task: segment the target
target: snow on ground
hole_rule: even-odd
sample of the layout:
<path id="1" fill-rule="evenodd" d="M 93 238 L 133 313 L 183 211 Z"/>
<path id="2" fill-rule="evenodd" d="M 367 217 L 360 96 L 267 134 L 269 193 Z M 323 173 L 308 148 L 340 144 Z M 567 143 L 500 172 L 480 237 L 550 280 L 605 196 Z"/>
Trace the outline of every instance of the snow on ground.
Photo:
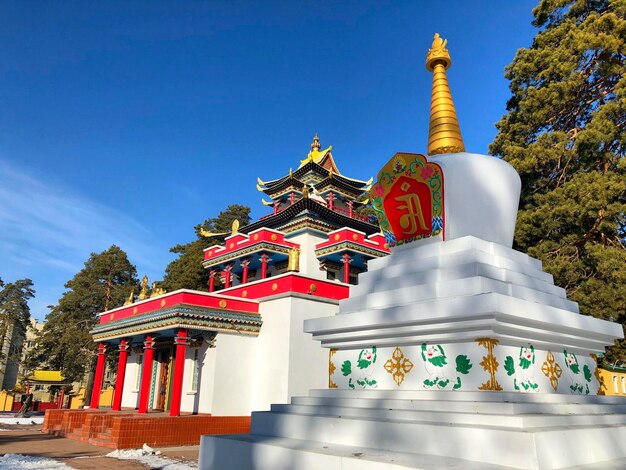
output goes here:
<path id="1" fill-rule="evenodd" d="M 197 467 L 181 463 L 175 460 L 159 456 L 159 452 L 155 452 L 149 447 L 144 444 L 144 448 L 142 449 L 116 450 L 106 455 L 108 457 L 124 460 L 135 460 L 150 468 L 162 470 L 197 470 Z"/>
<path id="2" fill-rule="evenodd" d="M 49 470 L 47 469 L 62 470 L 72 470 L 72 468 L 58 461 L 42 457 L 30 456 L 18 454 L 5 454 L 0 457 L 0 470 L 21 470 L 42 469 Z"/>
<path id="3" fill-rule="evenodd" d="M 19 418 L 11 417 L 0 417 L 0 424 L 12 424 L 23 425 L 42 424 L 44 420 L 44 416 L 33 416 L 31 417 L 23 417 Z"/>

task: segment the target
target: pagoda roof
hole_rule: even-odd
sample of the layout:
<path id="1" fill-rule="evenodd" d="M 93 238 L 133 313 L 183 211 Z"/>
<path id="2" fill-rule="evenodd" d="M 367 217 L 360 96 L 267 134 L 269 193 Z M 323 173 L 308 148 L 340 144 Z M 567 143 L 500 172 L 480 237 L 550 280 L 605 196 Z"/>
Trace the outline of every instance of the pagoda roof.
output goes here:
<path id="1" fill-rule="evenodd" d="M 301 161 L 299 167 L 294 171 L 290 170 L 288 175 L 277 179 L 265 182 L 259 179 L 257 188 L 261 191 L 269 195 L 273 194 L 291 186 L 302 189 L 303 183 L 301 179 L 311 172 L 320 175 L 323 179 L 322 181 L 329 179 L 351 192 L 362 192 L 368 190 L 367 186 L 371 185 L 371 181 L 364 181 L 347 177 L 340 173 L 335 163 L 331 151 L 333 146 L 330 146 L 326 149 L 320 151 L 319 137 L 316 135 L 307 158 Z"/>
<path id="2" fill-rule="evenodd" d="M 328 175 L 328 177 L 314 185 L 315 189 L 319 191 L 324 188 L 329 186 L 333 186 L 341 190 L 360 194 L 370 189 L 372 180 L 364 181 L 350 179 L 338 174 L 333 173 Z"/>
<path id="3" fill-rule="evenodd" d="M 266 216 L 240 229 L 240 232 L 249 233 L 263 227 L 276 228 L 286 224 L 292 221 L 297 217 L 311 215 L 328 223 L 335 228 L 346 227 L 350 227 L 363 232 L 369 235 L 380 231 L 379 227 L 368 222 L 354 218 L 331 209 L 309 198 L 302 198 L 278 213 Z"/>

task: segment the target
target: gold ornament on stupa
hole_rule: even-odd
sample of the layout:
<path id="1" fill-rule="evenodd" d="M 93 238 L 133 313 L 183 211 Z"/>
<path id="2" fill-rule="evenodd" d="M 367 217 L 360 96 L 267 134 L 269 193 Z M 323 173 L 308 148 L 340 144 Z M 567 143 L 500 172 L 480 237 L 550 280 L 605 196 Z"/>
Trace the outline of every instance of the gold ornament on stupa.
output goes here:
<path id="1" fill-rule="evenodd" d="M 432 92 L 430 115 L 428 146 L 428 155 L 465 152 L 465 149 L 454 105 L 447 78 L 446 71 L 452 63 L 449 52 L 446 48 L 447 40 L 443 40 L 436 32 L 431 48 L 428 52 L 426 60 L 426 68 L 433 73 Z"/>

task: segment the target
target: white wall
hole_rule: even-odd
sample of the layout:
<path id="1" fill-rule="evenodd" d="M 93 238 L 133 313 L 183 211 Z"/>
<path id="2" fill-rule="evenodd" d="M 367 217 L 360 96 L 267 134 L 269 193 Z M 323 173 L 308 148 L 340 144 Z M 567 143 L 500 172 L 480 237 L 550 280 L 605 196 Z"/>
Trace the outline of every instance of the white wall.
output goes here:
<path id="1" fill-rule="evenodd" d="M 132 351 L 128 356 L 126 369 L 125 373 L 123 393 L 121 406 L 124 408 L 134 409 L 138 407 L 139 399 L 139 391 L 136 387 L 136 373 L 141 373 L 139 365 L 137 363 L 137 358 L 138 354 Z"/>
<path id="2" fill-rule="evenodd" d="M 203 341 L 202 345 L 198 348 L 187 347 L 185 363 L 181 402 L 181 412 L 190 413 L 212 413 L 212 407 L 216 352 L 216 348 L 210 348 L 207 342 Z M 195 350 L 198 350 L 199 354 L 198 359 L 200 368 L 198 382 L 198 389 L 194 392 L 192 388 L 194 357 Z"/>
<path id="3" fill-rule="evenodd" d="M 229 416 L 249 415 L 251 410 L 251 403 L 254 391 L 254 373 L 256 351 L 255 343 L 258 338 L 224 333 L 218 333 L 216 338 L 215 369 L 212 378 L 203 374 L 202 380 L 209 380 L 213 386 L 212 414 L 218 416 Z"/>
<path id="4" fill-rule="evenodd" d="M 292 237 L 286 236 L 286 240 L 291 242 L 300 244 L 300 262 L 299 260 L 300 273 L 319 279 L 326 279 L 326 272 L 319 269 L 319 261 L 315 255 L 315 246 L 320 243 L 328 240 L 327 235 L 311 231 L 306 231 L 308 232 L 301 233 Z"/>
<path id="5" fill-rule="evenodd" d="M 289 339 L 291 298 L 285 297 L 279 299 L 261 302 L 259 306 L 259 312 L 262 316 L 263 322 L 260 334 L 256 339 L 256 358 L 254 372 L 255 391 L 252 403 L 252 410 L 264 410 L 269 409 L 269 403 L 284 403 L 288 393 Z"/>
<path id="6" fill-rule="evenodd" d="M 260 303 L 260 312 L 263 319 L 263 326 L 260 334 L 256 341 L 255 393 L 252 403 L 252 411 L 269 410 L 271 403 L 287 403 L 293 395 L 306 395 L 311 388 L 326 388 L 328 383 L 328 350 L 321 348 L 318 342 L 311 339 L 311 335 L 303 332 L 303 323 L 304 319 L 335 315 L 339 309 L 337 303 L 324 301 L 308 296 L 302 297 L 290 296 Z"/>

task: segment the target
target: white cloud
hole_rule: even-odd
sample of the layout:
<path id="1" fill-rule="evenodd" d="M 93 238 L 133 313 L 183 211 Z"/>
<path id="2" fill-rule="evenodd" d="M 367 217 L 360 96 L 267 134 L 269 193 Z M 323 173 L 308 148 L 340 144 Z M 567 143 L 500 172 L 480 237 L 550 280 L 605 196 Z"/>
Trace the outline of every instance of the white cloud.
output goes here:
<path id="1" fill-rule="evenodd" d="M 149 230 L 134 218 L 112 208 L 84 197 L 71 190 L 46 183 L 5 162 L 0 161 L 0 275 L 7 281 L 27 277 L 33 279 L 38 294 L 36 300 L 31 303 L 33 310 L 42 308 L 57 301 L 63 291 L 63 284 L 82 268 L 90 253 L 103 251 L 113 244 L 120 246 L 128 255 L 131 262 L 136 264 L 140 273 L 147 273 L 151 278 L 160 277 L 169 258 L 166 246 Z M 32 312 L 40 317 L 45 312 Z"/>

